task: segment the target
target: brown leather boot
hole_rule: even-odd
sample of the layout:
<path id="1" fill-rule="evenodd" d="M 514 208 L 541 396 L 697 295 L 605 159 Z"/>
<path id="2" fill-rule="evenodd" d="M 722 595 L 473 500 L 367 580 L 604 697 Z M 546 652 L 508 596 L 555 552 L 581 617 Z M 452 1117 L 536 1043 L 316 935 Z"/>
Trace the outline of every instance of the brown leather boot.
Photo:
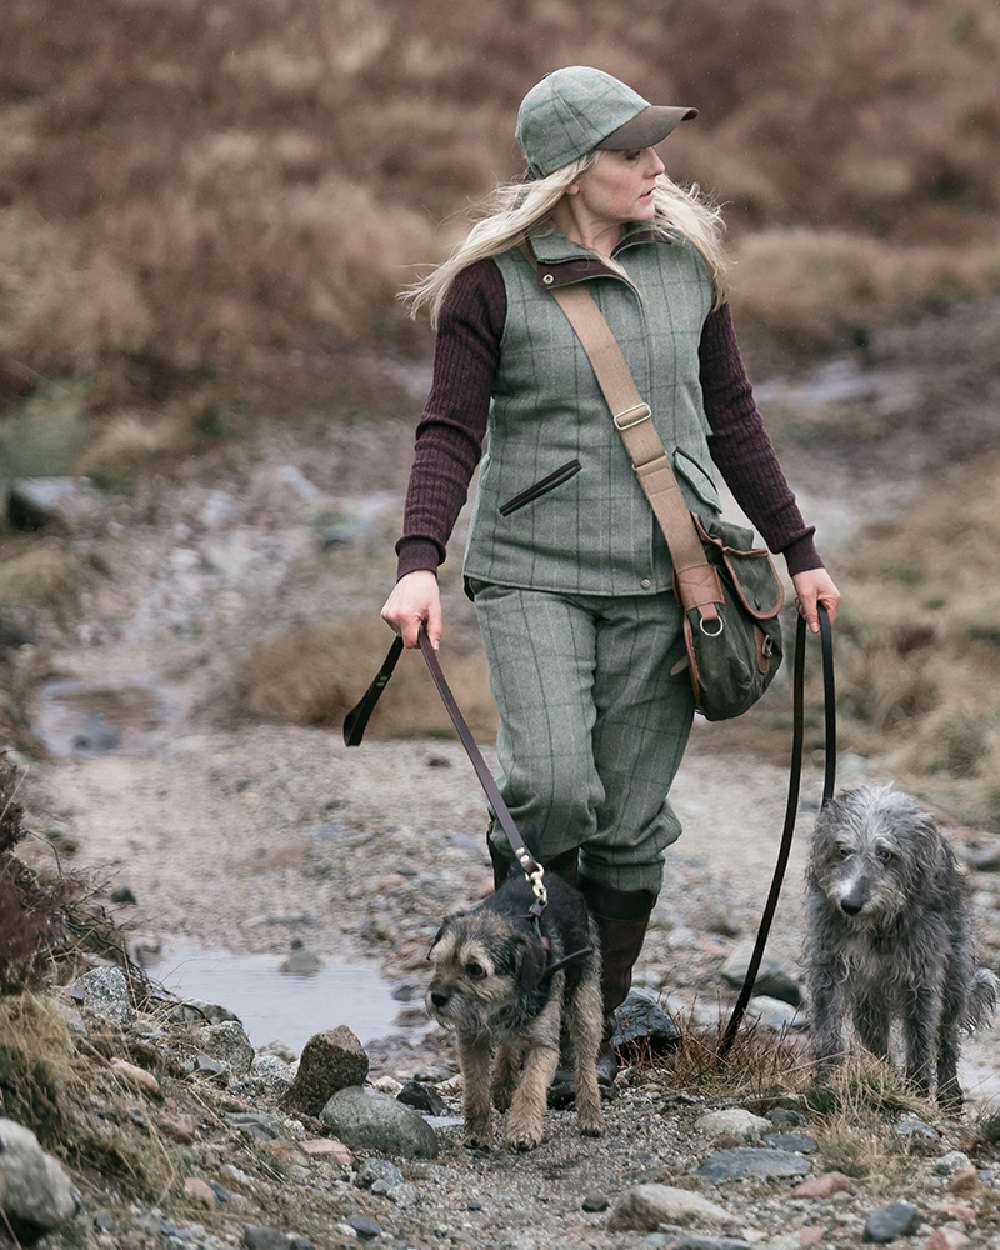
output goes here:
<path id="1" fill-rule="evenodd" d="M 586 878 L 580 878 L 578 882 L 599 930 L 601 945 L 602 975 L 601 980 L 605 1027 L 597 1062 L 598 1085 L 611 1093 L 618 1070 L 617 1054 L 611 1044 L 614 1027 L 614 1012 L 624 1001 L 630 989 L 632 968 L 640 954 L 650 914 L 657 896 L 650 891 L 621 891 Z M 549 1092 L 549 1103 L 553 1106 L 566 1106 L 572 1101 L 573 1080 L 571 1059 L 561 1046 L 560 1063 Z"/>

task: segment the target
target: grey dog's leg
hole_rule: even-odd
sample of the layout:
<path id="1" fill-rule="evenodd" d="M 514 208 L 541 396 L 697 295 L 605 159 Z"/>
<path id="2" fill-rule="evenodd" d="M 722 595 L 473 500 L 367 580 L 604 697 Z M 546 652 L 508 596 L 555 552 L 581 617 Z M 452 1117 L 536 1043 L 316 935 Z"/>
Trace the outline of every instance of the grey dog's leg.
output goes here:
<path id="1" fill-rule="evenodd" d="M 568 1025 L 572 1040 L 575 1065 L 574 1074 L 577 1124 L 581 1133 L 588 1136 L 599 1136 L 603 1130 L 603 1117 L 600 1094 L 597 1081 L 596 1063 L 603 1032 L 602 998 L 599 978 L 596 972 L 578 985 L 567 1006 Z"/>
<path id="2" fill-rule="evenodd" d="M 938 1040 L 936 1096 L 939 1104 L 951 1110 L 960 1110 L 965 1098 L 957 1076 L 957 1065 L 960 1049 L 960 1027 L 964 1009 L 963 979 L 965 971 L 957 960 L 952 960 L 947 971 L 942 1006 Z"/>
<path id="3" fill-rule="evenodd" d="M 828 1080 L 842 1053 L 842 1018 L 843 1006 L 841 992 L 835 981 L 835 963 L 831 961 L 809 967 L 809 981 L 813 1015 L 813 1036 L 816 1081 Z"/>
<path id="4" fill-rule="evenodd" d="M 499 1112 L 506 1112 L 510 1107 L 513 1089 L 520 1069 L 521 1059 L 521 1050 L 502 1043 L 497 1052 L 492 1082 L 492 1102 Z"/>
<path id="5" fill-rule="evenodd" d="M 464 1086 L 465 1144 L 474 1148 L 488 1147 L 492 1142 L 491 1125 L 490 1080 L 492 1056 L 490 1041 L 479 1036 L 471 1037 L 459 1034 L 459 1056 Z"/>
<path id="6" fill-rule="evenodd" d="M 917 986 L 907 995 L 903 1016 L 903 1033 L 905 1049 L 905 1068 L 906 1078 L 917 1091 L 924 1095 L 929 1095 L 935 1065 L 941 1013 L 940 995 L 938 991 L 924 986 Z"/>
<path id="7" fill-rule="evenodd" d="M 887 1059 L 889 1054 L 890 1014 L 884 995 L 881 999 L 869 992 L 860 994 L 852 1003 L 852 1015 L 861 1043 L 873 1054 L 882 1059 Z"/>

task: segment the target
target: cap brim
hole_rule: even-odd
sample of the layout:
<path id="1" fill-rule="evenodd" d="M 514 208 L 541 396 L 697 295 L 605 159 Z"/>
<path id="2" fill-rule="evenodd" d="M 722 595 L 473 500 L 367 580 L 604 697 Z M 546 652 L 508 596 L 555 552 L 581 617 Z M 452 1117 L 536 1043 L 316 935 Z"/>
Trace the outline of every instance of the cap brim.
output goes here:
<path id="1" fill-rule="evenodd" d="M 676 106 L 662 106 L 650 105 L 617 129 L 595 146 L 599 149 L 623 151 L 641 149 L 655 145 L 664 139 L 680 122 L 697 117 L 697 109 Z"/>

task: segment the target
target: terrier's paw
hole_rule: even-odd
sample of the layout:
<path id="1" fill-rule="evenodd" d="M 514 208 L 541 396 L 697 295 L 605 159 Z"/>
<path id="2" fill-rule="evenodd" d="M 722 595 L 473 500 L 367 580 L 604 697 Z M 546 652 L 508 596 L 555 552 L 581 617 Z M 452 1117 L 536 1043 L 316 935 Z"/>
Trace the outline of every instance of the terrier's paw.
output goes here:
<path id="1" fill-rule="evenodd" d="M 478 1122 L 467 1124 L 463 1143 L 468 1149 L 486 1151 L 491 1150 L 494 1144 L 494 1136 L 489 1122 Z"/>

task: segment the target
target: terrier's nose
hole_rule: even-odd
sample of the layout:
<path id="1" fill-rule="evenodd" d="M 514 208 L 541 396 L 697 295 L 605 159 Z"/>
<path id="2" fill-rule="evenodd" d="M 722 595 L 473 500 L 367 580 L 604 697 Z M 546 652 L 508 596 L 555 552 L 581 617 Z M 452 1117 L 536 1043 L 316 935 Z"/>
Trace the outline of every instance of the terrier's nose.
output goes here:
<path id="1" fill-rule="evenodd" d="M 843 898 L 840 902 L 841 909 L 847 914 L 852 916 L 857 914 L 861 911 L 862 904 L 854 899 L 848 898 Z"/>
<path id="2" fill-rule="evenodd" d="M 446 1005 L 450 998 L 450 993 L 443 991 L 431 991 L 430 997 L 433 1007 L 442 1008 Z"/>

